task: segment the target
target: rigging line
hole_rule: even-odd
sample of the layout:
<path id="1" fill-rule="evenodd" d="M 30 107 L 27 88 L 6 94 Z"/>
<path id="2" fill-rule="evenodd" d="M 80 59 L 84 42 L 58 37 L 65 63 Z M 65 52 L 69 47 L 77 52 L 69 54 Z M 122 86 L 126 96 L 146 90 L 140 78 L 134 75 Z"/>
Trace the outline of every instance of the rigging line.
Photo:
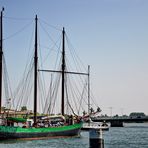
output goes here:
<path id="1" fill-rule="evenodd" d="M 32 21 L 24 26 L 19 30 L 11 35 L 3 39 L 5 40 L 9 39 L 15 36 L 26 29 L 28 26 L 31 26 L 29 25 L 33 23 L 33 19 Z"/>
<path id="2" fill-rule="evenodd" d="M 39 97 L 37 98 L 41 98 L 39 100 L 39 105 L 40 103 L 39 107 L 41 108 L 38 108 L 42 111 L 44 107 L 44 105 L 43 104 L 46 92 L 46 89 L 44 89 L 45 87 L 45 80 L 43 76 L 43 72 L 42 74 L 38 72 L 38 91 L 39 89 L 38 93 Z M 40 58 L 42 62 L 42 57 L 41 50 L 39 50 Z M 40 37 L 39 40 L 39 49 L 41 49 L 40 42 Z M 42 63 L 41 62 L 40 67 L 42 67 Z M 38 68 L 39 70 L 39 65 Z M 41 78 L 42 75 L 42 80 Z"/>
<path id="3" fill-rule="evenodd" d="M 3 76 L 4 85 L 3 83 L 4 87 L 5 94 L 6 102 L 6 107 L 7 105 L 7 99 L 9 99 L 9 94 L 7 82 L 6 75 L 6 73 L 5 68 L 3 72 L 4 76 L 3 74 L 4 78 Z"/>
<path id="4" fill-rule="evenodd" d="M 47 90 L 49 90 L 47 94 L 44 107 L 43 112 L 43 113 L 47 113 L 47 111 L 46 111 L 48 107 L 48 104 L 51 104 L 49 103 L 48 102 L 48 98 L 49 100 L 48 96 L 51 96 L 48 94 L 52 93 L 50 91 L 50 89 Z M 50 98 L 51 100 L 51 97 Z"/>
<path id="5" fill-rule="evenodd" d="M 69 37 L 68 37 L 66 33 L 66 40 L 68 44 L 69 49 L 72 53 L 72 50 L 73 52 L 76 56 L 77 57 L 80 59 L 76 52 L 76 51 L 71 42 L 70 41 Z M 72 54 L 72 55 L 73 55 L 74 54 Z M 80 61 L 81 61 L 82 60 L 80 60 Z M 83 63 L 83 62 L 82 61 L 82 63 Z M 85 66 L 84 67 L 85 69 Z"/>
<path id="6" fill-rule="evenodd" d="M 54 88 L 52 92 L 51 96 L 50 100 L 51 99 L 48 110 L 51 109 L 50 110 L 50 112 L 54 112 L 53 111 L 55 107 L 56 99 L 57 101 L 58 92 L 60 85 L 59 86 L 60 80 L 60 76 L 61 75 L 57 74 L 54 85 Z M 52 106 L 52 108 L 50 107 Z M 53 104 L 54 105 L 52 105 L 52 104 Z M 48 112 L 49 112 L 49 111 L 48 111 Z"/>
<path id="7" fill-rule="evenodd" d="M 43 108 L 42 93 L 41 95 L 42 90 L 41 92 L 41 86 L 39 81 L 40 81 L 38 76 L 38 91 L 39 89 L 38 93 L 39 91 L 38 96 L 38 102 L 39 106 L 38 104 L 39 109 L 38 107 L 38 112 L 41 112 Z"/>
<path id="8" fill-rule="evenodd" d="M 33 68 L 33 64 L 30 63 L 33 63 L 33 59 L 31 57 L 31 61 L 29 63 L 31 64 L 26 64 L 26 66 L 22 77 L 20 82 L 19 83 L 17 88 L 15 92 L 15 98 L 18 98 L 17 97 L 17 96 L 21 98 L 22 100 L 24 98 L 25 92 L 23 91 L 25 88 L 24 89 L 25 85 L 29 85 L 27 86 L 25 87 L 29 89 L 31 87 L 27 87 L 30 85 L 26 83 L 29 82 L 30 82 L 32 81 L 28 80 L 29 76 L 30 78 L 31 79 L 30 75 L 31 77 L 31 72 Z M 19 101 L 18 99 L 18 103 L 17 107 L 18 109 L 19 105 L 22 101 L 21 100 Z M 29 92 L 28 95 L 30 94 Z M 26 89 L 25 91 L 27 91 Z M 15 100 L 17 99 L 15 99 L 13 99 Z M 26 102 L 28 102 L 27 100 Z"/>
<path id="9" fill-rule="evenodd" d="M 74 55 L 72 54 L 70 55 L 73 55 L 72 57 L 77 71 L 82 71 L 84 70 L 81 70 L 80 65 L 80 64 L 75 61 Z M 69 63 L 70 63 L 70 62 L 69 61 Z"/>
<path id="10" fill-rule="evenodd" d="M 23 78 L 27 77 L 28 74 L 30 69 L 31 70 L 33 68 L 33 59 L 31 59 L 30 64 L 26 65 L 24 72 L 20 82 L 19 82 L 18 87 L 16 88 L 16 91 L 14 91 L 14 94 L 17 94 L 18 90 L 19 90 L 24 82 L 24 79 Z M 28 66 L 30 66 L 28 67 Z M 14 96 L 15 96 L 15 95 Z"/>
<path id="11" fill-rule="evenodd" d="M 33 70 L 33 64 L 31 64 L 30 71 L 28 71 L 26 76 L 24 75 L 25 77 L 22 79 L 22 83 L 20 83 L 20 92 L 21 94 L 24 94 L 25 87 L 24 84 L 25 84 L 25 82 L 28 82 L 27 80 L 28 80 L 28 78 L 31 72 L 29 72 Z M 22 102 L 23 100 L 22 100 L 24 96 L 20 96 L 21 97 L 21 99 L 19 99 L 17 106 L 16 106 L 17 108 L 19 107 L 19 104 L 22 104 Z M 23 87 L 21 87 L 23 83 Z M 29 81 L 30 82 L 30 81 Z"/>
<path id="12" fill-rule="evenodd" d="M 8 17 L 4 16 L 5 19 L 18 20 L 22 20 L 20 21 L 25 20 L 33 20 L 33 18 L 20 18 Z"/>
<path id="13" fill-rule="evenodd" d="M 42 98 L 40 99 L 41 100 L 41 105 L 42 105 L 42 112 L 44 110 L 44 106 L 46 105 L 44 103 L 47 100 L 45 99 L 46 97 L 45 97 L 45 94 L 46 94 L 45 84 L 43 85 L 43 83 L 42 83 L 41 74 L 39 73 L 39 77 L 38 78 L 39 79 L 39 83 L 38 84 L 39 84 L 39 92 L 40 92 L 40 98 Z M 43 86 L 44 86 L 44 89 Z M 42 99 L 42 100 L 41 99 Z"/>
<path id="14" fill-rule="evenodd" d="M 59 49 L 57 53 L 54 67 L 55 70 L 58 63 L 58 58 L 59 60 L 59 67 L 61 68 L 62 55 L 60 59 L 59 58 L 60 52 L 61 54 L 60 48 L 62 43 L 60 42 L 59 46 L 58 50 Z"/>
<path id="15" fill-rule="evenodd" d="M 61 39 L 60 42 L 58 49 L 58 52 L 57 53 L 55 62 L 54 69 L 56 69 L 58 62 L 58 60 L 59 58 L 59 66 L 61 70 L 62 57 L 61 55 L 60 60 L 59 57 L 59 56 L 62 51 L 59 49 L 61 49 L 62 41 Z M 62 33 L 60 36 L 60 39 L 62 38 Z"/>
<path id="16" fill-rule="evenodd" d="M 67 102 L 72 112 L 75 116 L 77 116 L 74 111 L 72 107 L 69 102 L 68 96 L 67 85 L 65 83 L 66 91 L 66 97 L 67 95 L 66 99 L 67 97 Z"/>
<path id="17" fill-rule="evenodd" d="M 93 94 L 92 89 L 90 91 L 90 98 L 93 104 L 97 107 L 98 107 L 98 104 L 94 102 L 97 102 L 92 98 L 95 98 Z"/>
<path id="18" fill-rule="evenodd" d="M 81 94 L 79 89 L 77 88 L 79 88 L 76 84 L 75 80 L 73 79 L 74 84 L 76 87 L 74 88 L 76 88 L 78 93 L 79 93 L 79 96 L 82 96 L 80 94 Z M 84 100 L 84 101 L 87 105 L 86 100 Z M 77 98 L 79 98 L 78 96 Z M 81 87 L 82 89 L 82 86 Z M 74 89 L 73 88 L 73 90 L 74 90 Z M 75 93 L 76 95 L 76 92 Z M 78 101 L 79 101 L 79 100 L 78 99 Z"/>
<path id="19" fill-rule="evenodd" d="M 79 75 L 80 80 L 81 80 L 82 84 L 79 85 L 83 85 L 85 81 L 85 80 L 84 81 L 82 77 L 84 77 L 84 75 L 88 76 L 88 73 L 76 73 L 81 75 Z M 68 62 L 67 62 L 67 67 L 72 67 L 72 66 L 69 66 L 70 65 L 70 62 L 67 60 Z M 71 73 L 69 72 L 69 73 Z M 68 64 L 69 64 L 69 65 Z M 80 82 L 80 81 L 79 82 Z"/>
<path id="20" fill-rule="evenodd" d="M 78 63 L 75 62 L 75 59 L 74 61 L 76 68 L 76 70 L 79 71 L 84 71 L 82 70 L 81 69 Z M 81 75 L 79 76 L 81 81 L 83 82 L 83 77 L 85 77 Z M 85 75 L 88 75 L 88 73 L 85 73 Z M 71 66 L 70 65 L 70 67 L 71 67 Z M 79 68 L 78 69 L 78 67 L 79 67 Z"/>
<path id="21" fill-rule="evenodd" d="M 38 71 L 42 71 L 42 72 L 58 72 L 58 73 L 61 73 L 61 70 L 43 70 L 43 69 L 38 69 Z M 61 62 L 59 62 L 59 66 L 58 66 L 59 68 L 57 68 L 57 69 L 61 69 Z M 74 72 L 65 72 L 65 73 L 74 73 Z M 53 68 L 56 69 L 56 68 Z M 55 67 L 57 67 L 55 66 Z M 62 59 L 62 58 L 61 58 Z M 61 61 L 61 60 L 60 61 Z"/>
<path id="22" fill-rule="evenodd" d="M 3 76 L 5 77 L 3 77 L 5 89 L 5 96 L 7 99 L 11 98 L 10 102 L 11 100 L 10 105 L 10 109 L 13 105 L 14 107 L 14 102 L 12 94 L 12 90 L 11 89 L 9 77 L 6 65 L 5 56 L 3 59 L 4 68 L 3 66 L 4 70 L 3 73 L 4 71 L 4 75 Z"/>
<path id="23" fill-rule="evenodd" d="M 44 60 L 41 64 L 43 65 L 51 53 L 53 51 L 57 51 L 54 49 L 55 45 L 56 44 L 58 44 L 56 43 L 60 40 L 58 39 L 55 44 L 50 48 L 47 49 L 50 49 L 48 53 L 44 59 Z M 58 48 L 57 52 L 58 51 L 57 53 L 59 54 L 59 47 L 56 48 Z"/>
<path id="24" fill-rule="evenodd" d="M 32 89 L 32 86 L 33 86 L 33 81 L 31 81 L 33 76 L 32 76 L 32 71 L 34 70 L 32 69 L 31 72 L 29 72 L 26 81 L 24 81 L 26 83 L 24 84 L 24 88 L 22 88 L 24 93 L 22 94 L 23 96 L 22 98 L 26 98 L 23 100 L 23 104 L 25 104 L 26 106 L 27 102 L 28 102 L 29 95 L 31 94 L 31 91 L 30 91 Z M 32 83 L 31 82 L 32 82 Z M 27 98 L 27 99 L 26 99 Z"/>
<path id="25" fill-rule="evenodd" d="M 71 52 L 73 50 L 70 50 L 70 48 L 69 48 L 69 51 L 70 51 L 71 55 L 72 56 L 75 66 L 76 67 L 77 71 L 82 71 L 80 67 L 79 64 L 76 63 L 77 60 L 74 59 L 78 59 L 74 57 L 75 54 Z M 79 77 L 81 78 L 82 81 L 82 76 Z M 70 63 L 67 59 L 68 62 Z M 71 65 L 70 67 L 72 67 Z M 79 69 L 78 66 L 79 66 Z M 84 69 L 86 70 L 85 68 Z M 79 62 L 78 63 L 79 63 Z M 84 66 L 83 66 L 84 67 Z M 80 69 L 80 70 L 79 70 Z"/>
<path id="26" fill-rule="evenodd" d="M 15 103 L 17 100 L 16 100 L 18 95 L 19 98 L 19 95 L 25 80 L 23 78 L 19 83 L 17 88 L 16 89 L 14 93 L 14 99 Z M 18 99 L 18 101 L 19 101 L 19 100 Z"/>
<path id="27" fill-rule="evenodd" d="M 28 55 L 27 56 L 28 58 L 27 58 L 26 67 L 27 67 L 27 65 L 29 62 L 28 61 L 29 61 L 29 59 L 32 59 L 32 57 L 34 57 L 34 50 L 31 50 L 32 44 L 34 39 L 33 37 L 34 37 L 34 29 L 32 29 L 32 34 L 31 34 L 30 43 L 29 43 L 29 51 L 28 51 Z M 30 57 L 29 57 L 30 54 Z M 30 51 L 32 51 L 30 52 Z M 32 52 L 32 53 L 31 53 Z"/>
<path id="28" fill-rule="evenodd" d="M 75 57 L 73 52 L 72 54 L 72 52 L 69 47 L 70 46 L 68 46 L 70 53 L 71 56 L 73 60 L 73 62 L 75 66 L 77 71 L 82 71 L 79 63 L 77 59 Z"/>
<path id="29" fill-rule="evenodd" d="M 46 49 L 53 51 L 57 51 L 54 49 L 54 45 L 51 47 L 46 46 L 41 44 L 39 44 L 40 46 L 41 47 L 45 49 Z"/>
<path id="30" fill-rule="evenodd" d="M 55 98 L 53 99 L 55 99 L 53 103 L 54 103 L 53 109 L 55 109 L 55 104 L 59 94 L 58 94 L 60 86 L 62 86 L 60 84 L 61 80 L 59 79 L 61 79 L 61 75 L 58 74 L 57 77 L 56 87 Z M 60 94 L 61 94 L 61 93 L 60 92 Z M 59 100 L 58 101 L 59 103 Z"/>
<path id="31" fill-rule="evenodd" d="M 59 60 L 59 66 L 61 70 L 62 57 L 62 55 L 60 59 L 59 58 L 60 53 L 62 53 L 61 49 L 60 51 L 62 44 L 62 40 L 60 40 L 60 45 L 59 43 L 58 51 L 56 57 L 54 68 L 55 70 L 58 63 L 58 58 Z M 62 38 L 62 34 L 61 33 L 60 38 Z"/>
<path id="32" fill-rule="evenodd" d="M 73 92 L 72 94 L 74 99 L 75 97 L 75 100 L 73 100 L 77 109 L 77 114 L 79 114 L 81 108 L 79 107 L 81 107 L 81 103 L 79 98 L 81 98 L 79 93 L 79 96 L 75 96 L 74 97 L 74 93 L 76 94 L 76 92 Z"/>
<path id="33" fill-rule="evenodd" d="M 54 84 L 52 91 L 51 93 L 49 88 L 48 91 L 46 98 L 47 103 L 45 105 L 45 110 L 44 108 L 45 112 L 45 113 L 49 114 L 48 113 L 50 114 L 51 110 L 51 106 L 53 97 L 54 95 L 55 90 L 55 86 Z M 51 100 L 48 100 L 49 99 Z M 49 102 L 48 103 L 48 101 L 49 101 Z"/>
<path id="34" fill-rule="evenodd" d="M 23 96 L 23 106 L 28 106 L 26 105 L 31 102 L 29 102 L 30 100 L 29 99 L 31 95 L 33 88 L 33 82 L 31 85 L 29 81 L 28 85 L 29 87 L 26 86 L 26 88 L 25 92 Z M 21 105 L 22 107 L 22 104 Z"/>
<path id="35" fill-rule="evenodd" d="M 53 87 L 52 92 L 52 96 L 51 94 L 50 99 L 52 99 L 54 98 L 54 95 L 57 94 L 58 90 L 59 85 L 60 86 L 59 84 L 60 80 L 59 82 L 60 77 L 58 73 L 56 80 L 56 83 L 54 83 L 55 85 Z M 54 104 L 53 109 L 50 108 L 52 107 L 50 107 L 52 103 L 52 100 L 51 100 L 49 104 L 49 106 L 47 110 L 47 112 L 50 112 L 51 109 L 53 111 L 55 105 L 55 101 Z M 48 94 L 46 98 L 48 98 L 49 92 L 48 90 Z M 55 92 L 56 90 L 56 93 Z M 57 98 L 57 97 L 56 96 L 56 98 Z M 46 111 L 46 108 L 45 109 Z"/>
<path id="36" fill-rule="evenodd" d="M 41 19 L 40 19 L 43 23 L 50 27 L 55 29 L 56 30 L 61 32 L 62 30 L 57 27 L 54 26 L 49 24 L 45 21 Z"/>
<path id="37" fill-rule="evenodd" d="M 79 84 L 81 86 L 81 88 L 84 86 L 84 84 L 86 81 L 85 81 L 84 76 L 82 76 L 82 73 L 80 73 L 80 75 L 77 75 L 77 78 L 79 76 L 79 79 L 80 79 Z M 86 75 L 87 76 L 87 73 L 84 73 L 84 75 Z M 69 67 L 69 65 L 67 65 L 67 69 Z M 72 78 L 75 79 L 73 78 L 74 76 Z M 76 85 L 76 82 L 75 85 Z M 68 63 L 69 64 L 69 63 Z M 79 74 L 79 73 L 78 73 Z M 83 77 L 83 78 L 82 78 Z M 81 82 L 81 83 L 80 82 Z"/>
<path id="38" fill-rule="evenodd" d="M 42 90 L 44 90 L 44 94 L 46 94 L 45 85 L 45 80 L 43 76 L 43 73 L 39 73 L 38 71 L 39 74 L 40 80 L 42 76 L 42 81 L 41 82 L 42 88 L 44 85 L 44 89 Z M 41 50 L 39 50 L 40 58 L 42 62 L 42 59 Z M 38 66 L 43 67 L 42 63 L 43 65 L 43 63 L 40 62 L 39 64 L 41 64 Z M 40 44 L 39 45 L 39 49 L 41 49 L 40 46 Z M 40 41 L 38 42 L 40 43 Z M 39 70 L 39 67 L 38 68 Z"/>
<path id="39" fill-rule="evenodd" d="M 79 112 L 80 110 L 81 105 L 82 107 L 82 102 L 84 98 L 83 96 L 85 91 L 86 91 L 87 84 L 86 82 L 86 86 L 85 84 L 82 92 L 81 100 L 80 98 L 80 103 L 78 111 L 78 115 L 81 113 Z"/>
<path id="40" fill-rule="evenodd" d="M 74 54 L 71 55 L 76 55 L 76 56 L 82 65 L 85 70 L 87 71 L 82 61 L 77 54 L 76 51 L 73 46 L 71 42 L 70 41 L 70 40 L 67 35 L 66 33 L 65 37 L 66 36 L 67 43 L 68 43 L 70 44 L 67 44 L 71 46 L 73 50 L 69 50 L 72 51 L 73 51 Z"/>
<path id="41" fill-rule="evenodd" d="M 25 107 L 28 101 L 29 96 L 28 98 L 29 94 L 30 95 L 32 88 L 31 83 L 30 85 L 31 81 L 29 80 L 27 80 L 28 78 L 25 80 L 28 81 L 23 83 L 25 84 L 22 84 L 23 86 L 20 91 L 20 95 L 17 97 L 21 97 L 19 99 L 19 101 L 17 105 L 17 109 L 19 109 L 23 104 Z"/>
<path id="42" fill-rule="evenodd" d="M 53 78 L 51 73 L 51 78 L 50 79 L 51 82 L 50 82 L 49 89 L 48 89 L 48 92 L 46 97 L 46 101 L 45 102 L 44 112 L 43 113 L 49 112 L 45 110 L 48 110 L 48 104 L 49 104 L 49 107 L 51 103 L 51 95 L 53 90 L 52 87 Z M 50 108 L 50 107 L 49 108 Z"/>
<path id="43" fill-rule="evenodd" d="M 56 47 L 56 43 L 49 34 L 46 30 L 42 25 L 39 21 L 39 23 L 40 25 L 43 30 L 47 35 L 49 38 L 54 44 Z"/>
<path id="44" fill-rule="evenodd" d="M 31 50 L 32 43 L 33 39 L 34 31 L 32 31 L 32 33 L 29 45 L 29 49 L 26 62 L 25 69 L 23 75 L 24 77 L 26 75 L 27 69 L 28 68 L 29 70 L 28 66 L 29 67 L 33 61 L 33 58 L 31 57 L 34 57 L 34 53 L 33 50 Z M 32 53 L 31 55 L 29 51 L 32 51 Z M 30 58 L 29 56 L 30 54 Z M 28 62 L 29 61 L 31 62 Z M 17 92 L 17 91 L 16 90 L 16 92 Z"/>
<path id="45" fill-rule="evenodd" d="M 45 102 L 43 106 L 43 113 L 46 113 L 45 109 L 46 111 L 46 107 L 48 103 L 48 99 L 47 98 L 49 91 L 48 92 L 46 97 L 45 93 L 46 94 L 44 91 L 44 95 L 45 101 L 44 99 Z M 43 76 L 42 80 L 43 78 L 43 83 L 42 82 L 41 80 L 42 86 L 42 90 L 45 91 L 45 81 Z M 44 82 L 44 87 L 43 89 L 43 84 Z M 44 74 L 39 74 L 42 75 Z"/>
<path id="46" fill-rule="evenodd" d="M 73 80 L 73 85 L 71 85 L 72 90 L 74 91 L 75 89 L 73 88 L 73 86 L 76 86 L 75 88 L 76 88 L 77 91 L 80 97 L 80 94 L 81 94 L 78 86 L 77 86 L 76 81 L 74 79 L 73 76 L 71 76 Z M 69 84 L 71 84 L 71 81 L 69 80 Z M 69 76 L 70 77 L 70 76 Z M 80 85 L 79 85 L 80 86 Z M 76 91 L 75 91 L 76 92 Z M 76 93 L 75 94 L 76 94 Z"/>
<path id="47" fill-rule="evenodd" d="M 97 108 L 99 106 L 96 104 L 94 98 L 93 100 L 94 96 L 92 96 L 91 99 L 93 103 Z"/>
<path id="48" fill-rule="evenodd" d="M 79 95 L 79 96 L 77 95 L 75 90 L 73 86 L 75 85 L 72 85 L 70 79 L 69 80 L 69 85 L 72 86 L 68 88 L 72 88 L 68 91 L 70 91 L 73 98 L 75 98 L 76 95 L 76 98 L 79 98 L 80 95 L 79 91 L 78 90 Z M 75 99 L 73 99 L 75 106 L 78 112 L 77 104 Z M 77 91 L 78 89 L 78 87 L 76 85 Z M 69 75 L 69 77 L 70 77 L 70 76 Z M 79 100 L 78 101 L 79 103 Z"/>
<path id="49" fill-rule="evenodd" d="M 78 112 L 77 104 L 75 99 L 75 95 L 76 95 L 76 98 L 78 98 L 78 96 L 76 94 L 74 87 L 72 87 L 72 85 L 71 85 L 71 81 L 69 80 L 69 88 L 71 88 L 71 89 L 69 89 L 69 92 L 71 92 L 71 95 L 72 95 L 73 101 L 74 102 L 76 109 Z M 75 95 L 74 94 L 75 94 Z"/>
<path id="50" fill-rule="evenodd" d="M 53 91 L 52 94 L 51 98 L 54 98 L 55 96 L 55 99 L 53 103 L 53 105 L 51 109 L 51 112 L 53 112 L 55 105 L 55 103 L 57 98 L 58 92 L 57 94 L 58 90 L 58 89 L 60 85 L 59 86 L 60 80 L 60 75 L 58 73 L 56 80 L 55 86 Z M 49 107 L 48 107 L 48 111 L 50 111 L 50 108 L 49 108 L 51 105 L 51 103 Z"/>
<path id="51" fill-rule="evenodd" d="M 5 56 L 3 56 L 3 58 L 4 62 L 3 62 L 5 66 L 3 67 L 5 67 L 5 71 L 7 78 L 7 79 L 9 86 L 10 95 L 12 96 L 12 91 L 11 87 L 10 83 L 11 85 L 8 73 L 7 66 L 5 58 Z"/>
<path id="52" fill-rule="evenodd" d="M 42 64 L 45 63 L 45 62 L 49 56 L 52 50 L 55 51 L 56 51 L 54 48 L 55 46 L 58 50 L 57 51 L 59 51 L 59 47 L 58 48 L 57 44 L 59 41 L 61 37 L 61 34 L 60 36 L 56 42 L 51 38 L 49 34 L 46 30 L 42 25 L 40 22 L 40 25 L 41 27 L 48 36 L 50 39 L 50 41 L 51 39 L 54 44 L 51 48 L 47 48 L 50 49 L 51 49 L 47 55 L 44 59 L 44 62 L 43 60 Z"/>
<path id="53" fill-rule="evenodd" d="M 45 87 L 45 83 L 44 78 L 42 81 L 41 76 L 41 75 L 38 71 L 39 79 L 39 86 L 41 90 L 42 91 L 38 91 L 41 93 L 41 96 L 42 94 L 45 99 L 46 90 Z"/>
<path id="54" fill-rule="evenodd" d="M 54 94 L 55 96 L 54 100 L 55 99 L 53 103 L 54 103 L 54 105 L 52 110 L 56 109 L 55 108 L 55 104 L 58 97 L 57 98 L 58 94 L 58 90 L 59 92 L 60 84 L 59 86 L 61 77 L 58 73 L 57 77 L 56 88 L 55 87 L 56 90 Z"/>

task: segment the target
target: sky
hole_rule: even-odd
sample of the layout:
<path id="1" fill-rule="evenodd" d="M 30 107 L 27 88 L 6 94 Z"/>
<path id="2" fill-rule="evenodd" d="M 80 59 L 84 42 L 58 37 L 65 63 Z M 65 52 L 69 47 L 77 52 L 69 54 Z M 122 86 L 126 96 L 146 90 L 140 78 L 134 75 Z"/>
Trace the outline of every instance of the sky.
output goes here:
<path id="1" fill-rule="evenodd" d="M 148 115 L 147 103 L 148 105 L 148 8 L 148 0 L 60 0 L 27 0 L 23 1 L 17 0 L 9 1 L 11 0 L 0 0 L 0 6 L 5 7 L 4 16 L 8 18 L 21 18 L 32 19 L 36 15 L 50 24 L 59 28 L 65 27 L 70 37 L 72 43 L 76 49 L 83 62 L 91 66 L 91 91 L 93 91 L 97 104 L 102 108 L 102 114 L 114 115 L 117 114 L 121 115 L 124 114 L 128 114 L 132 112 L 143 112 Z M 4 44 L 7 60 L 8 68 L 12 75 L 16 74 L 13 79 L 17 81 L 17 79 L 20 75 L 22 69 L 21 65 L 24 60 L 21 59 L 24 57 L 19 57 L 21 54 L 25 56 L 25 51 L 24 53 L 20 50 L 23 43 L 18 41 L 17 39 L 9 39 L 9 45 Z M 6 19 L 4 23 L 5 24 L 4 29 L 5 29 L 4 34 L 5 38 L 6 38 L 15 32 L 18 28 L 13 23 L 13 20 L 11 26 Z M 11 43 L 15 41 L 15 45 Z"/>

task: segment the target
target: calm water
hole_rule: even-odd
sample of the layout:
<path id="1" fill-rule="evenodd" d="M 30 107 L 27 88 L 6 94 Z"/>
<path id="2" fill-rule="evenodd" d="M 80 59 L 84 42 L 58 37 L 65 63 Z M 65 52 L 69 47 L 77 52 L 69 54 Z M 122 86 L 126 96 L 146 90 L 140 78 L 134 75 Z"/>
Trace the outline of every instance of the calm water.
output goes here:
<path id="1" fill-rule="evenodd" d="M 138 123 L 140 124 L 126 124 L 125 127 L 121 128 L 110 128 L 110 130 L 103 133 L 103 135 L 105 142 L 105 148 L 148 148 L 148 123 L 142 123 L 144 124 Z M 27 147 L 34 148 L 89 148 L 89 136 L 88 132 L 82 132 L 80 138 L 67 138 L 53 139 L 43 140 L 23 141 L 14 141 L 0 142 L 0 148 L 29 148 Z"/>

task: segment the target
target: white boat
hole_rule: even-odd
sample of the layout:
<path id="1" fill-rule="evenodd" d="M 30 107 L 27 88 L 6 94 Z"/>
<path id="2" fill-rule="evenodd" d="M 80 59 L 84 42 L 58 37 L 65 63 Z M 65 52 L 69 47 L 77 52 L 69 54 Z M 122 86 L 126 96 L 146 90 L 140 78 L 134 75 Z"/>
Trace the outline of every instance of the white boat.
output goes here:
<path id="1" fill-rule="evenodd" d="M 85 131 L 92 129 L 98 129 L 99 130 L 100 129 L 108 131 L 109 129 L 109 125 L 105 122 L 96 122 L 90 121 L 92 122 L 84 122 L 82 126 L 81 130 L 87 130 Z"/>

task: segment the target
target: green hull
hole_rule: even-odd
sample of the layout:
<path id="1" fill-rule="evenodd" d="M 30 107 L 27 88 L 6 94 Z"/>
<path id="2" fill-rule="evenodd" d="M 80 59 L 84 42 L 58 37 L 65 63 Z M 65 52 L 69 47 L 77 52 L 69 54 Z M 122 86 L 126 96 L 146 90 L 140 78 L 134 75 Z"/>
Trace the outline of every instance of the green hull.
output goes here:
<path id="1" fill-rule="evenodd" d="M 0 126 L 0 139 L 12 139 L 29 138 L 39 138 L 54 137 L 63 136 L 61 137 L 72 136 L 78 136 L 80 132 L 82 125 L 82 123 L 77 123 L 79 124 L 67 125 L 69 126 L 52 127 L 35 128 L 34 127 L 30 128 L 15 127 L 11 126 Z"/>

